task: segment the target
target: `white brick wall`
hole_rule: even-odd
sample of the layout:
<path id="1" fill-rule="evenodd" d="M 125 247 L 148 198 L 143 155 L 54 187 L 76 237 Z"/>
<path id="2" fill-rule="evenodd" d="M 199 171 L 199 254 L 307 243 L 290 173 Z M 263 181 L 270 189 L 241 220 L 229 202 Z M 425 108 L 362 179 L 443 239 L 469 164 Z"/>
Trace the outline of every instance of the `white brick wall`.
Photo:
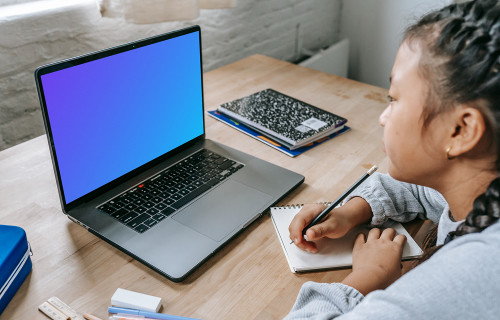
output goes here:
<path id="1" fill-rule="evenodd" d="M 40 65 L 177 29 L 194 24 L 199 24 L 202 29 L 202 39 L 204 67 L 205 71 L 230 63 L 255 53 L 258 53 L 289 61 L 295 60 L 298 56 L 296 49 L 297 33 L 300 46 L 309 50 L 316 50 L 330 45 L 338 40 L 341 0 L 239 0 L 237 7 L 231 9 L 213 10 L 201 10 L 200 17 L 191 21 L 173 22 L 150 25 L 131 25 L 119 20 L 100 18 L 92 0 L 82 0 L 82 4 L 70 4 L 42 10 L 33 10 L 27 13 L 24 7 L 0 7 L 0 150 L 45 133 L 33 75 L 34 70 Z"/>

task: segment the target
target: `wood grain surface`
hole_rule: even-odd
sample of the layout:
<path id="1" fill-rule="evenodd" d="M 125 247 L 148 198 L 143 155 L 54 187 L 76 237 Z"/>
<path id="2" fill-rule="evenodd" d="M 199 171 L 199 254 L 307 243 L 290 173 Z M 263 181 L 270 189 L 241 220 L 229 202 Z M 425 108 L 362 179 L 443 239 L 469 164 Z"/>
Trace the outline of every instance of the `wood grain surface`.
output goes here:
<path id="1" fill-rule="evenodd" d="M 33 270 L 2 315 L 0 319 L 46 319 L 36 308 L 53 295 L 80 311 L 93 314 L 107 320 L 107 310 L 112 294 L 119 287 L 161 297 L 164 313 L 202 319 L 278 319 L 286 315 L 293 304 L 301 285 L 307 281 L 332 282 L 341 280 L 349 273 L 350 269 L 302 274 L 291 274 L 268 213 L 259 219 L 204 264 L 182 283 L 173 283 L 85 230 L 65 217 L 61 209 L 46 137 L 42 136 L 0 152 L 0 223 L 20 226 L 25 229 L 33 251 Z M 374 164 L 379 165 L 381 173 L 386 170 L 386 157 L 382 150 L 382 129 L 378 123 L 378 117 L 386 106 L 386 90 L 260 55 L 255 55 L 204 74 L 205 110 L 214 110 L 220 104 L 267 88 L 271 88 L 347 118 L 351 131 L 324 143 L 294 159 L 210 117 L 205 117 L 207 137 L 304 175 L 306 179 L 302 185 L 283 200 L 281 204 L 304 203 L 333 200 Z"/>

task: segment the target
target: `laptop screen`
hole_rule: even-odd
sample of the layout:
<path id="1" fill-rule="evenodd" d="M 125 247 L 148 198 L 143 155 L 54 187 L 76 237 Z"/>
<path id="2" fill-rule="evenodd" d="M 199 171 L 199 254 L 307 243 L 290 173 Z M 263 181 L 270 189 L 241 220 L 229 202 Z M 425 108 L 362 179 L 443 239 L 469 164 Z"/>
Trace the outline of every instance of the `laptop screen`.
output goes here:
<path id="1" fill-rule="evenodd" d="M 108 55 L 100 53 L 99 59 L 93 60 L 92 54 L 86 63 L 79 63 L 78 57 L 72 65 L 40 76 L 40 93 L 44 100 L 58 166 L 64 199 L 67 204 L 130 172 L 135 169 L 204 134 L 202 82 L 202 73 L 200 51 L 200 38 L 199 31 L 144 45 L 139 41 L 133 47 L 130 43 L 116 54 Z"/>

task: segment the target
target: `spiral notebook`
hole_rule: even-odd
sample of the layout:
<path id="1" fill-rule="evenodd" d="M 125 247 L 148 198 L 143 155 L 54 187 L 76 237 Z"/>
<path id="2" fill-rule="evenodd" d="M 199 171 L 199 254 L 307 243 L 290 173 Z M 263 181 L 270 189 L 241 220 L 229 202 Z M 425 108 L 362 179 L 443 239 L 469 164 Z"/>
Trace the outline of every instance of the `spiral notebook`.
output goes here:
<path id="1" fill-rule="evenodd" d="M 362 232 L 366 234 L 370 228 L 366 225 L 358 226 L 343 237 L 339 239 L 322 239 L 316 242 L 318 249 L 318 253 L 309 253 L 300 249 L 292 243 L 289 237 L 289 233 L 288 228 L 293 218 L 301 209 L 301 205 L 291 205 L 280 207 L 271 207 L 270 214 L 281 245 L 290 268 L 293 273 L 323 270 L 330 269 L 344 268 L 352 266 L 352 249 L 356 235 Z M 417 258 L 422 254 L 422 250 L 406 230 L 400 223 L 395 222 L 390 227 L 395 229 L 398 234 L 404 234 L 407 238 L 403 251 L 403 256 L 402 260 L 409 260 Z"/>

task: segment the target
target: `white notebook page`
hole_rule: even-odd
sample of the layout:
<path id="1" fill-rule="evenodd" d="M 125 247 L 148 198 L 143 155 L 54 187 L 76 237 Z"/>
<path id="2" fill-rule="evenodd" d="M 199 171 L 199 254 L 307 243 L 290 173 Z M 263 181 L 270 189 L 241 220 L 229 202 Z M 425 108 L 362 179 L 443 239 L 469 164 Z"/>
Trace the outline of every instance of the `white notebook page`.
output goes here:
<path id="1" fill-rule="evenodd" d="M 342 238 L 338 239 L 322 239 L 316 242 L 318 249 L 318 253 L 311 253 L 301 250 L 291 242 L 288 229 L 289 225 L 293 218 L 300 210 L 301 206 L 288 206 L 284 207 L 272 207 L 270 212 L 272 220 L 292 273 L 345 267 L 352 267 L 352 249 L 356 235 L 361 232 L 367 234 L 369 228 L 365 226 L 360 226 L 352 230 Z M 406 235 L 407 239 L 403 251 L 403 260 L 414 258 L 422 254 L 421 249 L 400 223 L 395 222 L 391 227 L 395 229 L 397 233 Z"/>

